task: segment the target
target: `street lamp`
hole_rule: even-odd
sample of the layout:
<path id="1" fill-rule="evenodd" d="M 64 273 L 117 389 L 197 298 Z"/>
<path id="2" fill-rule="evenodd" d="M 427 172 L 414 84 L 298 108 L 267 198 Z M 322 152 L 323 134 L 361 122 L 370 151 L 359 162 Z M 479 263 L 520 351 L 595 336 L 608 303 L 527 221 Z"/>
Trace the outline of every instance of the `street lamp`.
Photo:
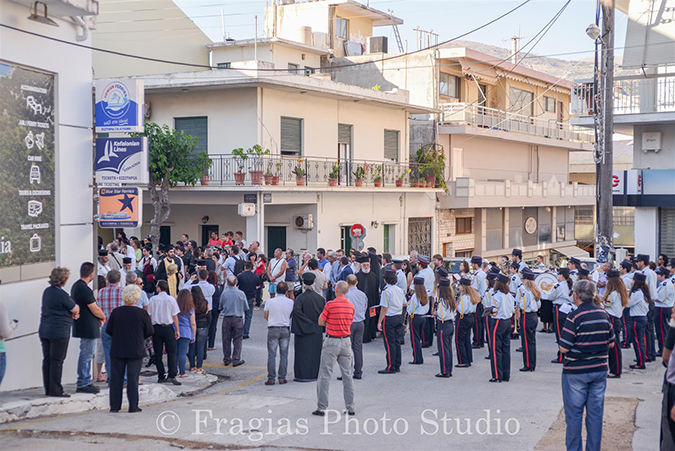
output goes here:
<path id="1" fill-rule="evenodd" d="M 586 34 L 594 41 L 595 41 L 600 37 L 601 31 L 598 25 L 594 23 L 591 23 L 586 29 Z"/>

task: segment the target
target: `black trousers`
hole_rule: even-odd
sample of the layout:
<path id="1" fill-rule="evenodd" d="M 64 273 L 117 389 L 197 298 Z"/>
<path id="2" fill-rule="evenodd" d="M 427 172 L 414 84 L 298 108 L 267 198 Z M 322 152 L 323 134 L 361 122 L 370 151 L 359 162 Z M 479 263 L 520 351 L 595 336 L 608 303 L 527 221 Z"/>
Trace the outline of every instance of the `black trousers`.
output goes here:
<path id="1" fill-rule="evenodd" d="M 647 350 L 646 341 L 646 329 L 648 320 L 646 316 L 637 316 L 632 318 L 631 316 L 633 345 L 638 366 L 645 366 L 647 356 L 646 354 Z"/>
<path id="2" fill-rule="evenodd" d="M 662 391 L 663 393 L 661 418 L 660 439 L 660 450 L 670 450 L 675 449 L 675 422 L 671 419 L 670 414 L 675 404 L 675 385 L 671 384 L 664 380 Z"/>
<path id="3" fill-rule="evenodd" d="M 109 403 L 111 411 L 120 411 L 122 404 L 124 377 L 126 372 L 127 376 L 127 397 L 129 404 L 129 411 L 137 410 L 139 401 L 138 384 L 143 358 L 135 359 L 119 358 L 111 356 Z"/>
<path id="4" fill-rule="evenodd" d="M 41 342 L 43 355 L 42 368 L 44 389 L 47 396 L 60 396 L 64 391 L 61 384 L 63 367 L 63 363 L 67 355 L 67 351 L 70 338 L 54 339 L 40 338 Z"/>
<path id="5" fill-rule="evenodd" d="M 153 346 L 155 353 L 155 362 L 158 374 L 158 380 L 162 380 L 166 375 L 162 357 L 162 349 L 165 348 L 167 357 L 168 371 L 168 378 L 175 378 L 177 373 L 177 361 L 176 352 L 177 344 L 174 329 L 172 325 L 154 325 Z"/>
<path id="6" fill-rule="evenodd" d="M 435 319 L 428 315 L 425 319 L 424 325 L 422 331 L 422 340 L 421 340 L 423 348 L 431 347 L 433 344 L 433 340 L 435 333 Z"/>
<path id="7" fill-rule="evenodd" d="M 488 357 L 491 357 L 492 353 L 492 348 L 491 335 L 492 325 L 495 320 L 492 316 L 486 316 L 485 318 L 484 316 L 485 324 L 486 336 L 486 340 L 488 348 Z"/>
<path id="8" fill-rule="evenodd" d="M 521 340 L 523 363 L 524 367 L 533 370 L 536 368 L 536 337 L 538 321 L 537 312 L 523 312 L 521 319 Z"/>
<path id="9" fill-rule="evenodd" d="M 672 308 L 668 307 L 655 307 L 655 318 L 656 332 L 658 344 L 658 353 L 662 354 L 664 346 L 665 340 L 667 336 L 669 329 L 669 320 L 672 312 Z"/>
<path id="10" fill-rule="evenodd" d="M 559 345 L 561 333 L 567 318 L 567 314 L 560 312 L 561 305 L 555 304 L 553 305 L 554 311 L 554 320 L 553 324 L 555 332 L 556 342 Z M 556 360 L 560 363 L 563 361 L 563 355 L 558 347 Z"/>
<path id="11" fill-rule="evenodd" d="M 211 311 L 211 322 L 209 326 L 207 345 L 208 348 L 214 348 L 215 344 L 216 334 L 218 330 L 218 321 L 220 314 L 219 304 L 219 300 L 215 301 L 215 299 L 213 303 L 213 308 Z"/>
<path id="12" fill-rule="evenodd" d="M 656 356 L 656 348 L 655 343 L 656 339 L 655 334 L 655 307 L 653 302 L 649 304 L 649 309 L 647 317 L 647 323 L 645 331 L 646 351 L 647 359 L 651 361 L 655 360 Z"/>
<path id="13" fill-rule="evenodd" d="M 463 314 L 463 318 L 458 314 L 456 318 L 455 342 L 457 349 L 458 364 L 463 365 L 472 363 L 471 331 L 474 324 L 474 313 Z"/>
<path id="14" fill-rule="evenodd" d="M 618 318 L 610 315 L 610 319 L 615 336 L 617 340 L 614 347 L 609 350 L 609 357 L 608 361 L 609 367 L 609 373 L 617 375 L 620 375 L 622 371 L 622 354 L 621 347 L 618 342 L 618 338 L 622 332 L 623 326 L 623 322 L 622 318 Z"/>
<path id="15" fill-rule="evenodd" d="M 454 326 L 453 321 L 443 321 L 437 320 L 436 328 L 437 330 L 437 344 L 440 367 L 440 372 L 443 374 L 452 374 L 453 362 L 452 350 L 453 344 Z"/>
<path id="16" fill-rule="evenodd" d="M 426 317 L 417 315 L 410 318 L 409 323 L 411 338 L 411 345 L 413 357 L 413 363 L 418 364 L 423 364 L 422 337 L 427 319 Z"/>
<path id="17" fill-rule="evenodd" d="M 483 316 L 484 307 L 482 302 L 476 305 L 476 312 L 474 316 L 474 325 L 472 326 L 473 334 L 473 345 L 479 347 L 483 347 L 485 342 L 485 319 Z"/>
<path id="18" fill-rule="evenodd" d="M 510 339 L 512 323 L 511 318 L 507 319 L 495 319 L 491 323 L 491 340 L 492 344 L 491 361 L 491 369 L 493 378 L 502 381 L 510 381 Z"/>
<path id="19" fill-rule="evenodd" d="M 403 315 L 396 315 L 394 316 L 385 316 L 382 327 L 383 331 L 384 345 L 386 353 L 387 366 L 386 369 L 390 371 L 396 371 L 400 370 L 401 362 L 401 347 L 400 340 L 402 339 L 404 330 L 403 323 Z"/>
<path id="20" fill-rule="evenodd" d="M 630 314 L 628 308 L 624 308 L 622 316 L 623 330 L 623 337 L 621 342 L 621 346 L 625 348 L 629 348 L 633 340 L 632 337 L 632 327 Z"/>

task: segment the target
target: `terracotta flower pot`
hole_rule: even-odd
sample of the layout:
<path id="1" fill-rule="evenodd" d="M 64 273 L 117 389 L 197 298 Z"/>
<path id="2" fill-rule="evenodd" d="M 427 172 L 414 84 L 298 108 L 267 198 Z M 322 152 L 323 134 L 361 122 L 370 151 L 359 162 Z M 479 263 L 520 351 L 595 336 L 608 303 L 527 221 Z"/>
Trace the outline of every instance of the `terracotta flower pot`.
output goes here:
<path id="1" fill-rule="evenodd" d="M 338 182 L 337 178 L 329 178 L 328 181 L 329 186 L 333 187 L 337 186 Z"/>
<path id="2" fill-rule="evenodd" d="M 208 175 L 203 175 L 200 182 L 202 186 L 208 186 L 209 184 L 210 179 Z"/>
<path id="3" fill-rule="evenodd" d="M 238 173 L 234 173 L 235 180 L 235 184 L 238 185 L 244 185 L 245 181 L 246 173 L 240 172 L 236 172 Z"/>
<path id="4" fill-rule="evenodd" d="M 304 177 L 297 177 L 296 180 L 296 185 L 299 186 L 305 186 L 306 182 Z"/>
<path id="5" fill-rule="evenodd" d="M 253 185 L 262 185 L 263 181 L 263 171 L 256 170 L 256 171 L 251 170 L 249 172 L 251 176 L 251 180 Z"/>
<path id="6" fill-rule="evenodd" d="M 395 183 L 397 188 L 398 186 L 399 188 L 403 186 L 403 180 L 399 180 L 397 179 Z"/>
<path id="7" fill-rule="evenodd" d="M 363 185 L 364 180 L 362 179 L 356 178 L 354 181 L 356 187 L 362 187 Z"/>
<path id="8" fill-rule="evenodd" d="M 377 187 L 381 187 L 382 185 L 382 181 L 380 180 L 376 181 L 374 181 L 374 186 Z"/>
<path id="9" fill-rule="evenodd" d="M 434 188 L 435 186 L 436 180 L 435 176 L 431 176 L 426 178 L 426 185 L 431 188 Z"/>
<path id="10" fill-rule="evenodd" d="M 280 185 L 279 184 L 279 179 L 280 179 L 279 175 L 273 175 L 271 179 L 271 185 L 276 186 Z"/>
<path id="11" fill-rule="evenodd" d="M 264 175 L 265 185 L 271 185 L 274 176 L 270 174 L 266 174 Z"/>

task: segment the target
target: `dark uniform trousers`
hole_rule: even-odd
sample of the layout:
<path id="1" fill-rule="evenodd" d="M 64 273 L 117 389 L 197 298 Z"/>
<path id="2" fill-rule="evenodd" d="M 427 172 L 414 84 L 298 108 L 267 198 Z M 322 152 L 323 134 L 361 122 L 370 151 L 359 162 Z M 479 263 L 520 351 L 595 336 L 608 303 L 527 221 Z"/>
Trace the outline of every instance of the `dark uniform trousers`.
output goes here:
<path id="1" fill-rule="evenodd" d="M 624 308 L 622 315 L 623 331 L 623 338 L 620 345 L 624 348 L 629 348 L 633 340 L 632 337 L 632 328 L 631 319 L 629 311 L 629 308 Z"/>
<path id="2" fill-rule="evenodd" d="M 426 316 L 425 319 L 424 326 L 422 330 L 422 340 L 421 340 L 423 348 L 431 347 L 433 344 L 433 339 L 435 332 L 435 319 L 430 316 Z"/>
<path id="3" fill-rule="evenodd" d="M 554 304 L 554 314 L 555 318 L 553 323 L 555 332 L 556 339 L 556 343 L 559 345 L 561 333 L 564 326 L 568 315 L 560 311 L 561 305 Z M 557 356 L 557 361 L 562 364 L 563 361 L 563 356 L 558 347 Z"/>
<path id="4" fill-rule="evenodd" d="M 458 313 L 456 320 L 455 342 L 457 349 L 458 362 L 460 365 L 471 364 L 473 359 L 472 358 L 471 331 L 474 324 L 474 313 L 463 314 L 463 319 Z"/>
<path id="5" fill-rule="evenodd" d="M 452 374 L 453 362 L 452 350 L 453 342 L 454 326 L 453 321 L 443 321 L 437 320 L 436 328 L 437 330 L 437 344 L 440 369 L 441 374 Z"/>
<path id="6" fill-rule="evenodd" d="M 647 317 L 647 323 L 645 331 L 646 349 L 646 353 L 648 361 L 652 361 L 656 359 L 655 333 L 655 306 L 653 302 L 649 304 L 649 309 Z"/>
<path id="7" fill-rule="evenodd" d="M 493 378 L 502 381 L 510 381 L 510 339 L 512 324 L 511 319 L 497 319 L 495 318 L 491 324 L 491 340 L 492 344 L 491 359 L 491 369 Z"/>
<path id="8" fill-rule="evenodd" d="M 658 343 L 658 354 L 662 355 L 663 351 L 664 345 L 669 329 L 669 321 L 672 311 L 672 307 L 655 307 L 655 318 L 656 332 Z"/>
<path id="9" fill-rule="evenodd" d="M 411 336 L 411 345 L 413 356 L 413 363 L 418 364 L 423 364 L 423 357 L 422 346 L 423 348 L 422 338 L 427 320 L 426 316 L 416 315 L 414 317 L 410 317 L 409 324 Z"/>
<path id="10" fill-rule="evenodd" d="M 537 312 L 523 312 L 521 322 L 521 340 L 523 363 L 524 367 L 533 370 L 536 368 L 536 330 L 538 323 Z"/>
<path id="11" fill-rule="evenodd" d="M 476 312 L 474 316 L 474 324 L 472 328 L 474 337 L 473 341 L 473 345 L 479 347 L 483 347 L 485 342 L 485 324 L 485 320 L 483 316 L 484 307 L 482 303 L 478 303 L 476 306 Z"/>
<path id="12" fill-rule="evenodd" d="M 631 317 L 631 321 L 633 329 L 632 331 L 633 345 L 638 366 L 645 366 L 646 358 L 646 328 L 648 320 L 646 316 L 637 316 L 635 317 Z"/>
<path id="13" fill-rule="evenodd" d="M 492 352 L 491 332 L 493 325 L 494 321 L 495 321 L 493 317 L 489 315 L 485 317 L 486 340 L 488 348 L 488 357 L 491 358 Z"/>
<path id="14" fill-rule="evenodd" d="M 386 353 L 387 365 L 387 370 L 392 371 L 396 371 L 400 370 L 401 362 L 401 340 L 403 336 L 404 327 L 403 326 L 403 315 L 395 315 L 393 316 L 385 316 L 382 327 L 383 331 L 384 345 Z"/>
<path id="15" fill-rule="evenodd" d="M 615 346 L 609 350 L 609 357 L 608 361 L 609 367 L 609 373 L 617 375 L 620 375 L 622 371 L 622 352 L 618 343 L 615 343 Z M 615 337 L 619 337 L 622 331 L 623 327 L 623 322 L 622 318 L 618 318 L 610 315 L 610 319 L 611 323 L 615 336 Z"/>

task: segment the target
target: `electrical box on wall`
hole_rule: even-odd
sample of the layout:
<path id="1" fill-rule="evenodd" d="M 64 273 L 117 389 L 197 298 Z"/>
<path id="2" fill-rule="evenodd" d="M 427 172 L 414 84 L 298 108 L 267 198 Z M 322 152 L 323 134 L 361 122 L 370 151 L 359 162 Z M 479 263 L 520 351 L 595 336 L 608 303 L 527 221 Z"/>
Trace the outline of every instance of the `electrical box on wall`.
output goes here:
<path id="1" fill-rule="evenodd" d="M 662 132 L 642 132 L 642 148 L 643 152 L 652 151 L 658 152 L 661 150 L 662 142 Z"/>
<path id="2" fill-rule="evenodd" d="M 253 203 L 242 203 L 238 205 L 238 214 L 243 217 L 251 217 L 255 216 L 256 210 L 256 205 Z"/>

